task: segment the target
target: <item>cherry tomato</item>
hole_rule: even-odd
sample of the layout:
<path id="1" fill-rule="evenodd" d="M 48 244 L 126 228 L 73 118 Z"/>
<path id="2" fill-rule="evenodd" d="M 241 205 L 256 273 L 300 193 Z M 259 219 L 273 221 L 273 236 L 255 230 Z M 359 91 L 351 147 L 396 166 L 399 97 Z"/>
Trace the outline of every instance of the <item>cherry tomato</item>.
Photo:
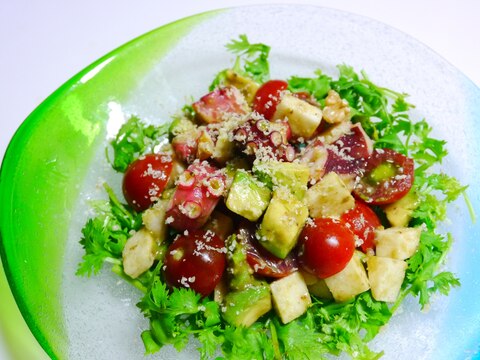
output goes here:
<path id="1" fill-rule="evenodd" d="M 355 240 L 353 232 L 348 229 L 343 223 L 337 220 L 328 218 L 315 218 L 312 223 L 307 223 L 300 236 L 298 252 L 298 260 L 300 265 L 306 271 L 322 279 L 327 278 L 343 270 L 354 254 L 355 246 Z"/>
<path id="2" fill-rule="evenodd" d="M 172 159 L 170 155 L 162 154 L 149 154 L 139 158 L 128 166 L 123 178 L 123 193 L 127 203 L 137 211 L 143 211 L 149 207 L 160 197 L 168 182 L 172 171 Z"/>
<path id="3" fill-rule="evenodd" d="M 382 225 L 378 217 L 370 207 L 361 201 L 356 201 L 354 208 L 346 212 L 341 216 L 340 220 L 345 223 L 350 230 L 364 242 L 360 246 L 361 250 L 365 253 L 370 249 L 375 250 L 375 244 L 374 240 L 375 236 L 374 230 Z"/>
<path id="4" fill-rule="evenodd" d="M 253 110 L 262 115 L 268 120 L 271 120 L 276 110 L 276 108 L 280 100 L 280 93 L 288 88 L 288 82 L 281 80 L 272 80 L 265 82 L 257 91 L 253 103 Z"/>
<path id="5" fill-rule="evenodd" d="M 391 149 L 375 149 L 371 156 L 367 159 L 366 164 L 365 172 L 359 182 L 355 185 L 354 194 L 363 201 L 369 204 L 380 205 L 392 203 L 398 200 L 407 194 L 411 188 L 414 180 L 414 163 L 413 159 L 407 157 Z"/>
<path id="6" fill-rule="evenodd" d="M 254 271 L 256 273 L 263 276 L 275 278 L 282 278 L 298 270 L 297 262 L 293 254 L 289 254 L 284 260 L 276 257 L 269 252 L 262 246 L 258 242 L 255 237 L 255 225 L 248 223 L 242 223 L 238 231 L 238 237 L 246 249 L 247 255 L 247 262 Z"/>
<path id="7" fill-rule="evenodd" d="M 203 296 L 208 296 L 214 289 L 221 279 L 226 266 L 226 249 L 223 241 L 211 231 L 195 230 L 178 236 L 169 247 L 165 259 L 165 275 L 166 281 L 169 286 L 190 288 Z"/>

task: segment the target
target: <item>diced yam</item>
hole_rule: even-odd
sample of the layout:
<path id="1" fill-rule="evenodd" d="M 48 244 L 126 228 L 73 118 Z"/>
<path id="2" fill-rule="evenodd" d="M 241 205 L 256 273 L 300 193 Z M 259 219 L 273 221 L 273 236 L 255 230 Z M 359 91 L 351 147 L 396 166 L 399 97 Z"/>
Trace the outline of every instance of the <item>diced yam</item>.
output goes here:
<path id="1" fill-rule="evenodd" d="M 367 259 L 368 276 L 371 288 L 373 298 L 379 301 L 391 302 L 395 302 L 397 298 L 404 279 L 407 266 L 406 262 L 402 260 L 376 256 L 372 256 Z"/>
<path id="2" fill-rule="evenodd" d="M 338 124 L 336 124 L 330 127 L 326 130 L 319 134 L 318 138 L 322 143 L 326 144 L 330 144 L 334 142 L 340 138 L 342 136 L 348 133 L 352 127 L 352 123 L 348 121 L 344 122 L 342 122 Z"/>
<path id="3" fill-rule="evenodd" d="M 421 234 L 421 228 L 392 227 L 392 228 L 377 230 L 375 232 L 376 254 L 377 256 L 394 258 L 395 259 L 404 260 L 409 258 L 414 254 L 418 247 Z"/>
<path id="4" fill-rule="evenodd" d="M 270 286 L 272 294 L 273 304 L 275 310 L 279 316 L 283 323 L 287 323 L 297 318 L 303 314 L 311 304 L 311 300 L 307 286 L 302 276 L 299 272 L 295 272 L 281 279 L 272 282 Z"/>
<path id="5" fill-rule="evenodd" d="M 296 97 L 290 94 L 285 94 L 277 106 L 276 110 L 273 117 L 273 120 L 283 119 L 287 118 L 289 124 L 293 135 L 299 137 L 308 138 L 312 136 L 322 120 L 322 111 L 317 107 L 312 105 L 307 102 Z"/>
<path id="6" fill-rule="evenodd" d="M 167 226 L 165 223 L 166 212 L 168 201 L 166 200 L 160 200 L 153 206 L 146 210 L 142 215 L 142 221 L 148 231 L 152 233 L 158 242 L 161 242 L 165 239 L 167 230 Z"/>
<path id="7" fill-rule="evenodd" d="M 355 296 L 368 290 L 370 287 L 366 271 L 358 255 L 355 254 L 344 269 L 338 273 L 325 279 L 325 283 L 331 292 L 335 301 L 340 302 L 347 301 L 354 298 Z"/>
<path id="8" fill-rule="evenodd" d="M 324 217 L 340 217 L 345 212 L 353 208 L 355 204 L 355 200 L 347 187 L 336 173 L 332 172 L 326 175 L 315 185 L 308 189 L 306 196 L 306 200 L 311 218 Z"/>
<path id="9" fill-rule="evenodd" d="M 136 278 L 147 270 L 153 265 L 158 249 L 158 245 L 152 233 L 145 228 L 142 228 L 127 240 L 123 252 L 123 267 L 126 274 L 132 278 Z"/>

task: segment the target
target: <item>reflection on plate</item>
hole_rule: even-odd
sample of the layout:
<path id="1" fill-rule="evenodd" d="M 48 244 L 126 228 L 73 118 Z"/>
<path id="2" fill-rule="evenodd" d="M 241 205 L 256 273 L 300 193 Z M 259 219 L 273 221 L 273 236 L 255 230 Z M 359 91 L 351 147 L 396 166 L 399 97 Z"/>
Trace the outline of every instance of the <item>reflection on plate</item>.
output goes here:
<path id="1" fill-rule="evenodd" d="M 202 95 L 216 72 L 230 65 L 232 58 L 223 47 L 229 40 L 245 32 L 252 41 L 271 45 L 272 78 L 283 78 L 291 74 L 309 75 L 317 68 L 332 74 L 337 63 L 345 63 L 366 71 L 375 82 L 411 94 L 410 101 L 417 105 L 413 116 L 426 119 L 433 125 L 435 136 L 449 141 L 450 156 L 440 169 L 455 175 L 464 183 L 470 183 L 469 195 L 476 210 L 480 209 L 479 188 L 473 181 L 478 175 L 480 160 L 474 145 L 480 133 L 476 120 L 480 117 L 480 91 L 465 77 L 430 50 L 407 36 L 383 24 L 342 12 L 315 7 L 286 5 L 238 8 L 197 15 L 160 28 L 133 41 L 107 55 L 74 77 L 52 95 L 30 115 L 12 140 L 2 166 L 0 181 L 0 251 L 6 274 L 20 309 L 34 335 L 51 357 L 75 359 L 117 358 L 122 359 L 140 358 L 144 351 L 139 334 L 147 325 L 135 306 L 139 295 L 106 270 L 93 280 L 73 276 L 82 251 L 78 243 L 81 228 L 87 217 L 88 200 L 103 196 L 98 188 L 99 177 L 118 183 L 120 178 L 109 170 L 103 155 L 106 139 L 128 115 L 133 113 L 150 122 L 165 121 L 191 98 Z M 480 281 L 476 276 L 476 260 L 480 256 L 479 229 L 466 215 L 466 207 L 460 202 L 450 212 L 449 230 L 456 239 L 447 266 L 461 278 L 462 286 L 448 297 L 438 298 L 427 312 L 420 313 L 414 300 L 407 301 L 385 329 L 372 343 L 373 349 L 385 349 L 385 359 L 403 358 L 408 355 L 426 359 L 462 359 L 475 357 L 480 341 Z M 194 345 L 179 356 L 173 349 L 165 349 L 157 358 L 195 358 Z"/>

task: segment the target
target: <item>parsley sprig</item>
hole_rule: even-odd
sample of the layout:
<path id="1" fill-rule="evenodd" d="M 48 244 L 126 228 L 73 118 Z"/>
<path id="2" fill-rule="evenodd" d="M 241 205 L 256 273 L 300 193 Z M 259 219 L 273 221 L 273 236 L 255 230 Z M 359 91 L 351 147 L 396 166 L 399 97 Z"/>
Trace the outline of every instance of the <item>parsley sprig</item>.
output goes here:
<path id="1" fill-rule="evenodd" d="M 127 122 L 123 124 L 115 138 L 110 143 L 111 147 L 113 150 L 113 159 L 111 162 L 112 168 L 119 172 L 125 172 L 129 164 L 141 155 L 147 152 L 153 152 L 154 148 L 161 143 L 167 133 L 170 126 L 170 122 L 160 126 L 151 125 L 147 125 L 136 116 L 132 116 Z M 108 147 L 107 150 L 107 159 L 108 157 Z"/>
<path id="2" fill-rule="evenodd" d="M 260 83 L 266 82 L 270 77 L 270 71 L 268 59 L 270 47 L 261 43 L 250 43 L 246 35 L 240 35 L 238 40 L 233 40 L 225 46 L 232 53 L 237 55 L 233 67 L 230 69 L 224 69 L 217 74 L 209 88 L 211 90 L 215 89 L 216 87 L 225 82 L 227 71 L 232 70 L 238 74 L 249 78 Z"/>
<path id="3" fill-rule="evenodd" d="M 103 185 L 109 197 L 109 201 L 98 201 L 92 204 L 96 213 L 96 217 L 89 219 L 82 230 L 83 239 L 79 240 L 85 251 L 82 261 L 79 265 L 76 274 L 82 276 L 96 274 L 100 271 L 104 262 L 108 262 L 117 265 L 121 264 L 121 255 L 126 242 L 129 237 L 132 230 L 138 230 L 141 225 L 141 216 L 121 203 L 110 187 L 106 184 Z"/>

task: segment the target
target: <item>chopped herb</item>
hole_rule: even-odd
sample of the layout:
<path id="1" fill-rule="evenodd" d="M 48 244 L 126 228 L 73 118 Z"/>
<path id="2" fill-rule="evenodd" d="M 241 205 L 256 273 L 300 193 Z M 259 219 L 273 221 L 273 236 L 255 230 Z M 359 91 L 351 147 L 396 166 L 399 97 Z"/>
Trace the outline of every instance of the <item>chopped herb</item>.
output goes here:
<path id="1" fill-rule="evenodd" d="M 114 169 L 119 172 L 125 172 L 129 164 L 141 155 L 147 152 L 152 152 L 155 146 L 159 144 L 164 137 L 168 132 L 170 124 L 168 123 L 157 127 L 153 125 L 146 126 L 139 118 L 133 116 L 124 124 L 123 124 L 115 138 L 111 142 L 110 144 L 113 149 L 114 160 L 110 163 Z"/>

